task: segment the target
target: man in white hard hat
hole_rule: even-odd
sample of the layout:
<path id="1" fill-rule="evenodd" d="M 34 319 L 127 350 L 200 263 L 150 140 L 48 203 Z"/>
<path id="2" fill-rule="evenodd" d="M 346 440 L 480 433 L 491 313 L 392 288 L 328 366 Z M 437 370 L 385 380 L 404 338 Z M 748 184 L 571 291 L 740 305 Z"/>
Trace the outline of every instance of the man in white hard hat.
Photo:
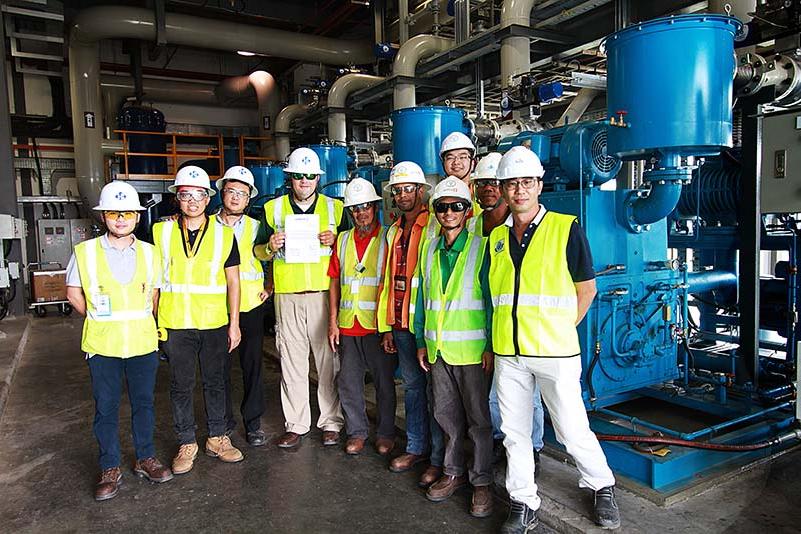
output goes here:
<path id="1" fill-rule="evenodd" d="M 210 220 L 204 212 L 213 193 L 208 174 L 201 168 L 189 165 L 180 169 L 168 190 L 176 195 L 181 212 L 177 219 L 156 223 L 153 228 L 154 241 L 162 256 L 164 282 L 159 303 L 159 326 L 163 328 L 166 336 L 162 346 L 169 360 L 171 380 L 170 394 L 179 449 L 173 461 L 173 472 L 178 475 L 192 470 L 198 451 L 195 433 L 195 420 L 193 403 L 196 369 L 199 361 L 203 386 L 208 434 L 204 452 L 225 462 L 240 462 L 243 454 L 233 446 L 226 430 L 225 412 L 226 406 L 225 384 L 230 354 L 240 344 L 239 311 L 240 290 L 239 281 L 239 253 L 233 230 Z"/>
<path id="2" fill-rule="evenodd" d="M 510 514 L 500 531 L 504 533 L 523 533 L 535 528 L 540 501 L 534 476 L 535 465 L 531 437 L 532 403 L 535 381 L 539 385 L 558 439 L 574 459 L 580 474 L 579 486 L 594 491 L 595 522 L 603 528 L 619 528 L 620 518 L 614 495 L 615 480 L 596 437 L 590 428 L 582 397 L 580 379 L 582 371 L 579 338 L 576 327 L 585 316 L 596 293 L 591 253 L 585 236 L 575 217 L 549 211 L 539 203 L 544 171 L 537 155 L 525 147 L 514 147 L 505 154 L 499 163 L 497 177 L 502 183 L 503 196 L 512 211 L 505 223 L 492 231 L 488 242 L 489 266 L 488 281 L 493 303 L 491 340 L 495 356 L 495 379 L 507 454 L 506 486 L 511 498 Z"/>
<path id="3" fill-rule="evenodd" d="M 122 479 L 119 434 L 119 411 L 124 379 L 127 385 L 132 417 L 132 434 L 136 460 L 133 470 L 136 474 L 153 482 L 165 482 L 173 478 L 173 473 L 156 458 L 153 440 L 155 418 L 154 409 L 154 391 L 158 366 L 157 348 L 157 331 L 154 313 L 157 308 L 161 279 L 159 251 L 151 245 L 137 240 L 133 234 L 143 209 L 136 190 L 126 182 L 113 181 L 101 190 L 99 205 L 92 209 L 102 212 L 106 232 L 103 236 L 80 243 L 75 248 L 67 269 L 67 298 L 77 312 L 85 317 L 81 346 L 87 357 L 95 406 L 94 431 L 98 443 L 101 475 L 95 490 L 95 499 L 99 501 L 116 497 Z"/>
<path id="4" fill-rule="evenodd" d="M 471 174 L 476 166 L 476 147 L 468 136 L 461 132 L 453 132 L 443 139 L 440 149 L 440 157 L 444 172 L 444 176 L 453 176 L 458 178 L 469 185 Z"/>
<path id="5" fill-rule="evenodd" d="M 233 166 L 227 170 L 223 176 L 216 181 L 216 186 L 222 197 L 222 205 L 219 212 L 213 218 L 215 222 L 233 229 L 240 258 L 239 272 L 240 290 L 240 319 L 241 342 L 238 349 L 243 382 L 243 396 L 240 409 L 248 443 L 253 447 L 265 445 L 265 435 L 261 428 L 261 417 L 265 411 L 264 390 L 262 380 L 262 367 L 264 328 L 264 302 L 268 296 L 264 286 L 265 276 L 261 262 L 254 256 L 253 249 L 259 233 L 259 222 L 245 214 L 250 200 L 258 195 L 253 175 L 247 167 Z M 229 365 L 226 374 L 226 429 L 231 433 L 236 427 L 233 410 L 230 370 L 231 358 L 225 360 Z"/>
<path id="6" fill-rule="evenodd" d="M 417 364 L 415 337 L 409 330 L 409 306 L 413 289 L 412 281 L 418 258 L 419 248 L 424 240 L 435 237 L 439 229 L 435 218 L 431 217 L 423 197 L 428 186 L 422 169 L 415 162 L 406 161 L 397 163 L 391 170 L 389 182 L 384 188 L 392 195 L 394 205 L 400 210 L 401 216 L 387 230 L 388 256 L 383 280 L 379 289 L 378 324 L 384 350 L 389 353 L 397 352 L 405 393 L 404 397 L 407 441 L 405 453 L 393 459 L 389 465 L 392 472 L 405 472 L 429 458 L 430 464 L 419 480 L 420 487 L 427 487 L 441 477 L 444 454 L 442 431 L 430 413 L 427 377 Z"/>
<path id="7" fill-rule="evenodd" d="M 394 448 L 396 399 L 394 371 L 397 366 L 397 355 L 383 352 L 377 330 L 376 313 L 379 283 L 383 275 L 387 249 L 385 232 L 378 220 L 378 206 L 382 199 L 376 193 L 371 183 L 363 178 L 355 178 L 345 187 L 344 204 L 353 221 L 353 228 L 339 235 L 331 257 L 328 272 L 331 282 L 329 294 L 330 308 L 328 335 L 332 350 L 339 352 L 341 365 L 337 383 L 348 438 L 345 448 L 346 454 L 358 455 L 365 446 L 369 429 L 365 401 L 365 374 L 368 369 L 375 385 L 377 411 L 375 448 L 380 455 L 388 454 Z"/>
<path id="8" fill-rule="evenodd" d="M 502 155 L 497 152 L 492 152 L 483 157 L 478 163 L 472 177 L 472 182 L 477 202 L 482 209 L 481 213 L 468 220 L 468 228 L 471 232 L 488 237 L 493 229 L 502 224 L 507 219 L 510 212 L 508 205 L 504 199 L 496 174 Z M 540 460 L 540 451 L 544 445 L 543 439 L 544 427 L 544 413 L 538 384 L 535 381 L 532 428 L 532 439 L 536 469 L 539 470 Z M 505 459 L 505 451 L 503 447 L 504 434 L 501 429 L 501 420 L 496 389 L 493 380 L 489 395 L 489 404 L 493 427 L 494 453 L 496 462 Z"/>
<path id="9" fill-rule="evenodd" d="M 432 196 L 432 205 L 441 228 L 441 236 L 425 242 L 421 251 L 416 277 L 418 281 L 416 293 L 411 306 L 418 361 L 421 368 L 431 374 L 434 414 L 446 437 L 443 475 L 428 488 L 426 497 L 435 503 L 446 500 L 469 481 L 474 486 L 470 514 L 477 518 L 492 515 L 493 499 L 490 487 L 492 480 L 492 427 L 487 399 L 487 380 L 493 364 L 493 356 L 487 336 L 488 329 L 486 309 L 491 309 L 487 289 L 482 288 L 479 273 L 484 263 L 486 240 L 465 228 L 472 196 L 467 185 L 458 178 L 450 176 L 436 186 Z M 465 459 L 464 441 L 468 436 L 473 446 L 472 462 Z"/>
<path id="10" fill-rule="evenodd" d="M 316 426 L 322 431 L 323 446 L 336 446 L 339 441 L 339 434 L 344 424 L 336 386 L 336 378 L 339 371 L 339 361 L 329 345 L 328 334 L 330 280 L 327 273 L 333 245 L 338 232 L 347 228 L 343 216 L 343 206 L 341 201 L 317 193 L 320 176 L 324 174 L 318 155 L 310 148 L 302 147 L 291 152 L 284 170 L 290 182 L 290 193 L 269 201 L 265 206 L 266 233 L 269 239 L 268 244 L 254 248 L 259 259 L 272 261 L 276 311 L 276 342 L 281 360 L 281 398 L 285 421 L 285 431 L 276 444 L 281 448 L 293 448 L 300 445 L 302 437 L 311 429 L 311 409 L 309 401 L 309 352 L 313 354 L 318 377 L 317 396 L 320 413 Z M 288 263 L 285 257 L 286 231 L 287 217 L 309 215 L 318 220 L 319 257 L 316 262 L 300 263 Z"/>

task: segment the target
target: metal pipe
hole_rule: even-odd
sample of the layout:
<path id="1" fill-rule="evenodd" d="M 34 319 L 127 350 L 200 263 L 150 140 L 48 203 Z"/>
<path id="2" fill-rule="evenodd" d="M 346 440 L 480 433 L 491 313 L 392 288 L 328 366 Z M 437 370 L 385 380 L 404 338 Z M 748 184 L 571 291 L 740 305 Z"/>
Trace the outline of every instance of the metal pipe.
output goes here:
<path id="1" fill-rule="evenodd" d="M 276 149 L 276 155 L 279 160 L 286 160 L 290 152 L 290 146 L 289 139 L 291 122 L 296 118 L 308 112 L 310 106 L 306 104 L 292 104 L 283 108 L 278 114 L 275 121 Z"/>
<path id="2" fill-rule="evenodd" d="M 470 38 L 470 0 L 454 0 L 454 14 L 455 38 L 457 46 L 458 45 Z"/>
<path id="3" fill-rule="evenodd" d="M 346 117 L 344 110 L 348 96 L 354 92 L 371 86 L 385 80 L 385 77 L 371 75 L 358 73 L 351 73 L 343 76 L 338 79 L 332 84 L 327 97 L 327 105 L 329 110 L 328 125 L 328 137 L 331 142 L 340 143 L 346 143 L 347 139 L 347 128 Z"/>
<path id="4" fill-rule="evenodd" d="M 513 85 L 512 80 L 519 75 L 530 71 L 530 39 L 525 36 L 511 36 L 504 39 L 501 44 L 501 85 L 504 89 Z M 534 0 L 505 0 L 502 6 L 500 27 L 504 28 L 511 25 L 517 25 L 529 27 L 531 14 L 534 4 Z"/>
<path id="5" fill-rule="evenodd" d="M 680 181 L 676 180 L 660 180 L 651 182 L 651 189 L 647 196 L 640 196 L 629 200 L 627 208 L 628 208 L 630 221 L 634 225 L 648 225 L 661 220 L 671 213 L 675 208 L 680 197 L 682 185 Z"/>
<path id="6" fill-rule="evenodd" d="M 446 51 L 453 47 L 452 40 L 431 35 L 417 35 L 406 42 L 399 50 L 393 64 L 393 76 L 400 77 L 413 78 L 418 64 L 421 60 Z M 413 82 L 400 81 L 395 85 L 393 110 L 416 106 L 415 86 Z"/>
<path id="7" fill-rule="evenodd" d="M 737 277 L 735 273 L 727 271 L 712 270 L 714 271 L 687 272 L 687 283 L 689 286 L 688 293 L 701 293 L 717 289 L 736 289 L 737 283 Z"/>
<path id="8" fill-rule="evenodd" d="M 580 89 L 578 93 L 570 103 L 556 123 L 557 127 L 578 122 L 600 91 L 599 90 L 585 87 Z"/>
<path id="9" fill-rule="evenodd" d="M 409 40 L 409 9 L 408 0 L 398 0 L 399 19 L 398 34 L 401 47 Z"/>
<path id="10" fill-rule="evenodd" d="M 222 81 L 215 90 L 216 97 L 221 101 L 240 97 L 254 92 L 257 98 L 259 115 L 259 135 L 263 137 L 269 137 L 271 124 L 275 118 L 271 116 L 271 104 L 276 86 L 275 78 L 267 71 L 259 70 L 248 75 L 230 78 Z M 265 157 L 275 157 L 275 140 L 267 142 L 263 141 L 261 145 L 261 155 Z"/>

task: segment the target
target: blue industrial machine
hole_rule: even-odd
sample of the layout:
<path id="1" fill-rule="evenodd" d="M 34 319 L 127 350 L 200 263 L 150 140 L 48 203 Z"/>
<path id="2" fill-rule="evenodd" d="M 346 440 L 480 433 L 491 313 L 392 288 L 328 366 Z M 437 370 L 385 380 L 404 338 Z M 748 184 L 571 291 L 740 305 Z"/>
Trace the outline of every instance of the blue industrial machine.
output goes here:
<path id="1" fill-rule="evenodd" d="M 121 130 L 164 133 L 166 129 L 166 123 L 163 113 L 155 108 L 135 105 L 124 106 L 119 114 L 118 125 Z M 129 174 L 167 174 L 167 157 L 151 156 L 130 156 L 127 160 Z M 166 153 L 167 137 L 156 135 L 144 135 L 128 134 L 128 151 L 134 153 Z"/>
<path id="2" fill-rule="evenodd" d="M 326 172 L 321 178 L 319 188 L 322 193 L 327 196 L 342 199 L 344 195 L 344 190 L 347 183 L 349 174 L 348 167 L 352 160 L 348 152 L 347 147 L 341 145 L 327 144 L 309 145 L 309 147 L 320 157 L 321 168 Z"/>

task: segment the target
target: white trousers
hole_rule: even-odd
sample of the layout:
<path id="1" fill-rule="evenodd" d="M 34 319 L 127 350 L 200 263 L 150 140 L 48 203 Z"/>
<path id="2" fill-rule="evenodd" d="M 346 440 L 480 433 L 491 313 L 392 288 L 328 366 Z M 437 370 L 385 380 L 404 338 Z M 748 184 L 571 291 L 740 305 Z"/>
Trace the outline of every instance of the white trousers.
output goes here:
<path id="1" fill-rule="evenodd" d="M 505 434 L 504 444 L 507 454 L 506 487 L 512 499 L 524 503 L 534 511 L 540 507 L 541 500 L 538 495 L 534 475 L 535 467 L 531 437 L 533 411 L 532 398 L 535 381 L 539 384 L 543 400 L 548 410 L 557 439 L 574 459 L 580 474 L 579 487 L 597 490 L 615 484 L 615 479 L 607 463 L 606 458 L 595 435 L 591 430 L 582 397 L 580 383 L 581 369 L 581 360 L 578 356 L 567 358 L 537 358 L 495 357 L 495 378 L 501 417 L 501 429 Z"/>

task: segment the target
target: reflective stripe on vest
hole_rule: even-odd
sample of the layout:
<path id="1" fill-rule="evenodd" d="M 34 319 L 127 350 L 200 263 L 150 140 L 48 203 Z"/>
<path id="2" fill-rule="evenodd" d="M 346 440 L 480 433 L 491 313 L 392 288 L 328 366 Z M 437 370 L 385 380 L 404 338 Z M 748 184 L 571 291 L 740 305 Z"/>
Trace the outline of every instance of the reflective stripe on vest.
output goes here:
<path id="1" fill-rule="evenodd" d="M 240 285 L 240 312 L 247 312 L 252 310 L 262 303 L 259 294 L 264 288 L 264 273 L 262 265 L 253 253 L 253 247 L 256 237 L 258 222 L 247 215 L 242 215 L 241 224 L 241 234 L 237 239 L 237 245 L 240 257 L 239 273 Z M 222 219 L 215 215 L 215 224 L 228 226 L 223 224 Z"/>
<path id="2" fill-rule="evenodd" d="M 496 354 L 506 356 L 543 356 L 566 357 L 580 353 L 579 339 L 575 324 L 577 313 L 577 298 L 574 284 L 568 270 L 566 250 L 569 234 L 576 217 L 548 211 L 534 233 L 525 251 L 519 274 L 519 291 L 515 294 L 515 268 L 509 251 L 510 229 L 505 224 L 495 228 L 490 235 L 490 267 L 489 280 L 493 305 L 493 349 Z M 515 320 L 517 324 L 517 340 L 513 336 Z"/>
<path id="3" fill-rule="evenodd" d="M 378 289 L 381 279 L 380 274 L 384 265 L 387 247 L 386 238 L 386 230 L 382 228 L 378 231 L 377 235 L 371 238 L 363 253 L 361 261 L 359 261 L 356 248 L 354 230 L 349 230 L 340 235 L 338 255 L 340 263 L 340 307 L 338 319 L 338 323 L 341 328 L 353 328 L 356 318 L 363 328 L 372 330 L 377 328 L 376 315 L 378 296 Z M 365 268 L 361 273 L 356 272 L 356 266 L 359 262 Z M 354 287 L 358 289 L 356 293 L 352 291 Z"/>

